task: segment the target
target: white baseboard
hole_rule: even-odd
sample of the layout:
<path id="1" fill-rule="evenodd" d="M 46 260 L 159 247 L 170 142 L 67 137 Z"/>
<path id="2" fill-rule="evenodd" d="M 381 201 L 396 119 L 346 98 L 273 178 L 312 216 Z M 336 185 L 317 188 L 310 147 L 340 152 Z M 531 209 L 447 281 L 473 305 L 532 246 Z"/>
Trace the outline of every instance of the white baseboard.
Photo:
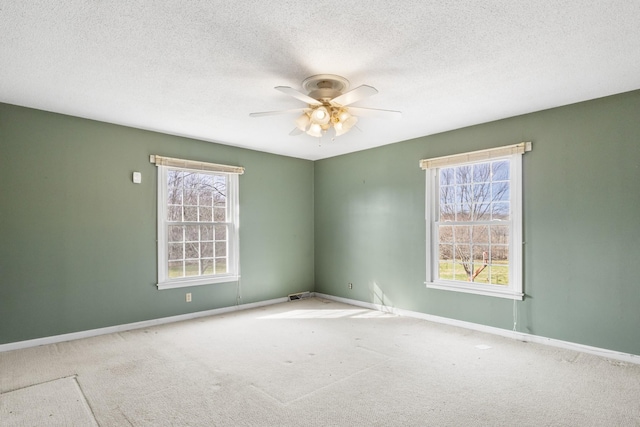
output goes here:
<path id="1" fill-rule="evenodd" d="M 640 356 L 571 342 L 514 331 L 453 319 L 406 310 L 393 307 L 333 296 L 316 292 L 315 296 L 321 298 L 347 304 L 394 314 L 402 316 L 411 317 L 488 333 L 527 342 L 531 342 L 571 350 L 594 355 L 606 358 L 636 364 L 640 364 Z"/>
<path id="2" fill-rule="evenodd" d="M 287 297 L 269 300 L 203 311 L 155 319 L 120 325 L 65 334 L 46 337 L 22 341 L 4 344 L 0 344 L 0 352 L 22 349 L 37 346 L 81 339 L 112 333 L 120 332 L 187 320 L 203 317 L 216 315 L 270 305 L 288 301 Z"/>

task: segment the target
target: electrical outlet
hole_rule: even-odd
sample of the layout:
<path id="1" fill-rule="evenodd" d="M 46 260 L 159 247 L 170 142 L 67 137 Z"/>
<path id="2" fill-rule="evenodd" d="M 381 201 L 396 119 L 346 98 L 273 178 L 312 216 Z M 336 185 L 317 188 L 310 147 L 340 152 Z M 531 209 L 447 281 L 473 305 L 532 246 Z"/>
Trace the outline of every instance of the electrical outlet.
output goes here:
<path id="1" fill-rule="evenodd" d="M 186 293 L 186 302 L 191 302 L 192 300 L 192 294 L 190 293 Z"/>
<path id="2" fill-rule="evenodd" d="M 348 287 L 349 289 L 353 289 L 353 284 L 352 283 L 348 283 Z"/>

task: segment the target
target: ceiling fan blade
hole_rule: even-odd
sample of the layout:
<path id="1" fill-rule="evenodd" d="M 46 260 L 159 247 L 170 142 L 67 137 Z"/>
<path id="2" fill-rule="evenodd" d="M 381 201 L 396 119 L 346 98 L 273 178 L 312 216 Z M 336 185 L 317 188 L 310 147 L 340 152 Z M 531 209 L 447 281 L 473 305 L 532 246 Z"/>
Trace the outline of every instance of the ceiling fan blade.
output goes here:
<path id="1" fill-rule="evenodd" d="M 366 85 L 362 85 L 337 97 L 331 100 L 330 103 L 335 106 L 347 106 L 364 98 L 377 94 L 379 92 L 374 87 Z"/>
<path id="2" fill-rule="evenodd" d="M 274 88 L 280 91 L 295 98 L 304 102 L 310 105 L 322 105 L 321 102 L 290 87 L 282 86 L 278 86 Z"/>
<path id="3" fill-rule="evenodd" d="M 302 134 L 304 131 L 296 127 L 288 134 L 291 136 L 296 136 Z"/>
<path id="4" fill-rule="evenodd" d="M 248 114 L 252 117 L 259 117 L 276 115 L 292 113 L 303 113 L 308 108 L 296 108 L 298 109 L 280 110 L 276 111 L 258 112 Z"/>
<path id="5" fill-rule="evenodd" d="M 400 111 L 390 110 L 375 109 L 358 107 L 349 107 L 348 109 L 350 113 L 357 117 L 373 117 L 394 119 L 398 119 L 402 117 L 402 113 Z"/>

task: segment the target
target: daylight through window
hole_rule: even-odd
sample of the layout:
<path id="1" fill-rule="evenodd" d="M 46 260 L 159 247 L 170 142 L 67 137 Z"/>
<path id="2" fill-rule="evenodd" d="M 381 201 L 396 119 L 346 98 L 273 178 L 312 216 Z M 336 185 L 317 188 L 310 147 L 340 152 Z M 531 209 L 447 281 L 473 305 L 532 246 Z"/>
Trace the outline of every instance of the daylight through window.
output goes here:
<path id="1" fill-rule="evenodd" d="M 524 143 L 514 146 L 422 161 L 420 165 L 427 170 L 427 237 L 429 258 L 427 262 L 427 287 L 436 288 L 518 299 L 522 299 L 521 256 L 522 234 L 521 191 L 521 155 L 527 147 Z"/>
<path id="2" fill-rule="evenodd" d="M 202 170 L 202 163 L 194 162 L 200 169 L 176 166 L 156 161 L 158 169 L 158 288 L 162 289 L 225 282 L 237 280 L 238 270 L 238 174 L 234 173 L 213 170 Z M 184 161 L 180 166 L 190 166 L 189 161 Z"/>

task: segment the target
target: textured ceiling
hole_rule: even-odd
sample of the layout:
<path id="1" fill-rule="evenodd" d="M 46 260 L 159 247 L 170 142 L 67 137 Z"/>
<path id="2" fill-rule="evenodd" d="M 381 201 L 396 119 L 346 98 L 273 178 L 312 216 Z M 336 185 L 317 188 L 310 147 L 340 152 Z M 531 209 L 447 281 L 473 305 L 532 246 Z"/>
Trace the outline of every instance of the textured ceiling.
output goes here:
<path id="1" fill-rule="evenodd" d="M 532 1 L 439 1 L 417 0 L 350 2 L 331 0 L 194 1 L 72 0 L 58 1 L 0 0 L 0 102 L 13 104 L 274 153 L 315 160 L 471 125 L 640 88 L 640 1 L 574 0 Z M 302 82 L 307 76 L 324 73 L 340 74 L 350 80 L 352 88 L 366 83 L 377 88 L 380 93 L 353 105 L 403 111 L 402 120 L 360 119 L 358 128 L 332 141 L 304 135 L 289 137 L 295 115 L 250 118 L 248 113 L 302 107 L 301 102 L 273 89 L 280 84 L 302 90 Z"/>

